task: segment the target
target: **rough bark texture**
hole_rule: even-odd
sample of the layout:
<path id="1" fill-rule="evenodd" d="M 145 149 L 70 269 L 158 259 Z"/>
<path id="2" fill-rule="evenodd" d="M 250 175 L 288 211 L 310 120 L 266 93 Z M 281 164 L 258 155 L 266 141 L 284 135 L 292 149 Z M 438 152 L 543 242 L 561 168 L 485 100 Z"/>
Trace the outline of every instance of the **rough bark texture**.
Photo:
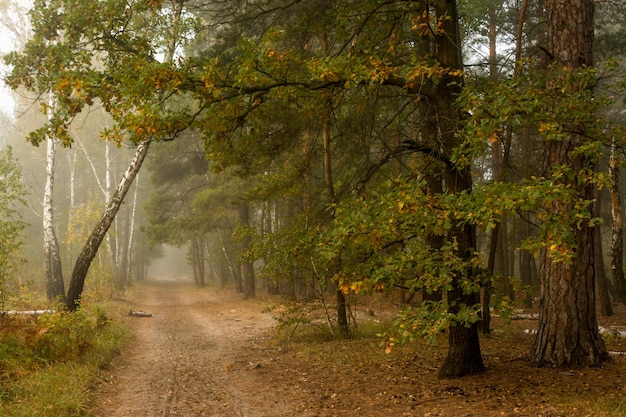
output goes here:
<path id="1" fill-rule="evenodd" d="M 85 279 L 92 261 L 97 253 L 100 246 L 120 207 L 148 152 L 151 141 L 147 139 L 139 143 L 133 159 L 122 177 L 116 190 L 109 202 L 103 214 L 85 244 L 75 264 L 68 290 L 67 297 L 67 308 L 71 311 L 77 310 L 80 304 L 80 299 L 83 291 Z"/>
<path id="2" fill-rule="evenodd" d="M 624 275 L 623 262 L 623 227 L 624 229 L 623 219 L 621 197 L 619 186 L 619 179 L 620 171 L 616 155 L 616 148 L 615 143 L 612 143 L 609 164 L 609 175 L 611 182 L 610 190 L 612 222 L 612 234 L 610 254 L 610 259 L 611 277 L 614 284 L 617 296 L 620 302 L 626 304 L 626 280 Z"/>
<path id="3" fill-rule="evenodd" d="M 593 229 L 585 222 L 577 228 L 573 225 L 575 251 L 570 262 L 556 261 L 549 248 L 541 252 L 541 302 L 538 333 L 529 356 L 531 362 L 539 366 L 568 367 L 596 366 L 608 358 L 607 352 L 597 327 L 594 283 L 595 275 Z M 548 22 L 548 51 L 553 61 L 549 71 L 572 70 L 584 65 L 590 67 L 593 63 L 592 47 L 594 0 L 551 0 L 546 2 Z M 588 168 L 591 163 L 584 154 L 572 152 L 584 139 L 584 126 L 571 126 L 565 126 L 566 131 L 573 132 L 565 140 L 545 140 L 545 157 L 544 176 L 551 179 L 553 167 L 568 164 L 577 175 L 583 168 Z M 593 185 L 571 179 L 554 179 L 576 190 L 579 198 L 590 202 L 593 198 Z M 556 213 L 568 213 L 574 209 L 572 202 L 553 202 L 546 209 Z M 548 82 L 557 86 L 559 80 Z"/>
<path id="4" fill-rule="evenodd" d="M 595 264 L 598 297 L 600 304 L 600 314 L 603 316 L 611 316 L 614 314 L 608 290 L 608 278 L 606 272 L 603 255 L 603 246 L 601 228 L 596 226 L 593 231 Z M 595 190 L 596 200 L 596 217 L 600 217 L 601 209 L 601 194 L 600 190 Z"/>
<path id="5" fill-rule="evenodd" d="M 452 323 L 449 330 L 449 346 L 447 356 L 439 372 L 439 378 L 458 377 L 482 372 L 484 369 L 478 336 L 478 327 L 476 323 L 468 327 L 463 323 Z M 454 104 L 454 100 L 462 87 L 462 77 L 443 76 L 437 85 L 436 106 L 440 122 L 441 142 L 443 146 L 444 157 L 449 157 L 452 150 L 458 143 L 457 133 L 460 116 Z M 444 68 L 462 69 L 461 47 L 456 0 L 445 0 L 435 4 L 437 17 L 445 17 L 440 21 L 444 33 L 436 37 L 437 57 Z M 444 177 L 446 191 L 452 193 L 469 192 L 472 188 L 472 180 L 470 171 L 468 167 L 446 166 Z M 447 238 L 456 240 L 458 244 L 458 255 L 463 258 L 472 257 L 476 247 L 474 226 L 467 224 L 452 230 Z M 457 313 L 461 305 L 474 306 L 480 301 L 477 293 L 465 294 L 460 285 L 460 277 L 455 277 L 452 283 L 452 288 L 447 295 L 451 314 Z"/>

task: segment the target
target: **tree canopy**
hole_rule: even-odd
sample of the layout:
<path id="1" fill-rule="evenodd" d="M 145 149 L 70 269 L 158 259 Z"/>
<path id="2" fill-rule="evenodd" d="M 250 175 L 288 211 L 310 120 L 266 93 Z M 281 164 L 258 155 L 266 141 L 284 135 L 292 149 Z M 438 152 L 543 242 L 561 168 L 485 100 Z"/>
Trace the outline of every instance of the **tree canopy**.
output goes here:
<path id="1" fill-rule="evenodd" d="M 557 29 L 564 11 L 547 1 L 548 31 L 537 35 L 523 24 L 540 20 L 545 11 L 522 2 L 263 0 L 222 2 L 131 0 L 36 0 L 31 13 L 34 35 L 23 50 L 7 55 L 9 85 L 56 97 L 56 106 L 41 102 L 42 111 L 50 115 L 48 123 L 28 137 L 35 145 L 51 135 L 69 146 L 73 141 L 69 129 L 74 118 L 88 107 L 103 106 L 115 123 L 100 134 L 115 143 L 137 145 L 146 152 L 149 144 L 163 145 L 164 152 L 155 152 L 151 175 L 158 188 L 150 204 L 151 225 L 145 229 L 155 242 L 196 242 L 228 224 L 239 223 L 240 264 L 263 260 L 262 277 L 271 277 L 276 285 L 297 284 L 317 291 L 336 290 L 338 335 L 349 336 L 343 296 L 350 293 L 398 292 L 420 302 L 402 313 L 398 333 L 390 336 L 389 346 L 421 334 L 436 335 L 442 327 L 448 330 L 450 351 L 439 375 L 446 378 L 483 371 L 477 326 L 489 309 L 480 307 L 480 292 L 513 275 L 497 245 L 519 248 L 554 274 L 542 276 L 542 293 L 554 277 L 558 280 L 584 264 L 590 275 L 571 278 L 589 291 L 579 295 L 594 306 L 590 231 L 598 224 L 592 191 L 606 184 L 607 175 L 596 166 L 613 138 L 623 142 L 624 133 L 602 115 L 609 102 L 597 89 L 601 76 L 620 74 L 618 65 L 594 68 L 588 23 L 585 49 Z M 605 358 L 599 343 L 585 352 L 548 359 L 538 352 L 535 362 L 560 366 L 597 364 Z M 464 66 L 463 53 L 482 39 L 489 43 L 488 72 Z M 512 59 L 499 59 L 496 41 L 503 35 Z M 561 57 L 577 47 L 586 55 L 574 65 Z M 253 210 L 236 218 L 227 200 Z M 608 43 L 615 30 L 602 23 L 601 43 Z M 507 237 L 514 221 L 524 225 L 524 235 Z M 237 180 L 206 180 L 224 171 Z M 594 336 L 595 317 L 592 313 L 584 325 Z M 564 299 L 543 299 L 543 303 L 567 303 Z M 465 21 L 465 44 L 458 26 Z M 497 252 L 502 274 L 495 273 Z M 512 293 L 500 300 L 507 306 Z"/>

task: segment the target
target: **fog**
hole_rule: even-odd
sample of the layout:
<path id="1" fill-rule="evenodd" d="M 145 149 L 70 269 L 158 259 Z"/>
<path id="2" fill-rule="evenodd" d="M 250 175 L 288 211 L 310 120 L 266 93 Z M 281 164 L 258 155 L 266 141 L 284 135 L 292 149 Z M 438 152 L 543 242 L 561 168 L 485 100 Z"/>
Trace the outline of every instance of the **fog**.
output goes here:
<path id="1" fill-rule="evenodd" d="M 167 245 L 162 245 L 162 257 L 151 261 L 150 265 L 148 268 L 147 279 L 163 281 L 188 280 L 193 280 L 193 272 L 186 256 L 188 251 L 186 247 L 179 248 Z"/>

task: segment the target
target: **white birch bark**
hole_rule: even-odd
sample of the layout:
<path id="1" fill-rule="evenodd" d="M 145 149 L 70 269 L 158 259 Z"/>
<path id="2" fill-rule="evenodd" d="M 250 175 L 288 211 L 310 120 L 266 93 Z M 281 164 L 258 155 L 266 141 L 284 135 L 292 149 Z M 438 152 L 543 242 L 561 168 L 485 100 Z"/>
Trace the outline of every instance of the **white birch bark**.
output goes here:
<path id="1" fill-rule="evenodd" d="M 68 290 L 67 299 L 67 306 L 70 311 L 74 311 L 79 307 L 85 279 L 90 266 L 125 197 L 133 181 L 136 177 L 148 152 L 151 141 L 151 139 L 145 139 L 139 143 L 134 156 L 129 166 L 121 178 L 118 186 L 96 226 L 92 232 L 84 246 L 82 251 L 75 264 Z"/>
<path id="2" fill-rule="evenodd" d="M 112 241 L 111 234 L 107 232 L 105 243 L 108 255 L 110 271 L 112 275 L 112 279 L 118 289 L 121 289 L 123 285 L 119 281 L 119 277 L 117 261 L 117 254 L 116 249 L 118 245 L 114 245 Z M 110 203 L 112 190 L 112 168 L 110 147 L 111 147 L 110 141 L 105 141 L 105 201 L 107 205 Z M 114 220 L 113 227 L 113 232 L 115 232 L 117 223 L 115 218 Z"/>
<path id="3" fill-rule="evenodd" d="M 61 263 L 59 247 L 58 241 L 54 229 L 54 188 L 56 145 L 55 138 L 48 136 L 46 140 L 46 181 L 44 190 L 43 207 L 43 213 L 42 217 L 43 221 L 44 247 L 44 271 L 46 279 L 48 299 L 53 300 L 59 298 L 63 298 L 65 294 Z M 54 108 L 55 103 L 53 98 L 51 98 L 49 104 L 51 108 Z"/>
<path id="4" fill-rule="evenodd" d="M 91 168 L 96 182 L 103 196 L 107 199 L 107 192 L 104 186 L 101 181 L 100 177 L 93 161 L 86 149 L 81 140 L 78 136 L 74 135 L 74 140 L 76 144 L 78 144 Z"/>
<path id="5" fill-rule="evenodd" d="M 126 280 L 130 279 L 131 270 L 132 252 L 133 243 L 134 237 L 134 230 L 136 211 L 137 202 L 138 198 L 138 193 L 140 176 L 138 172 L 136 179 L 133 198 L 133 202 L 131 208 L 130 219 L 128 229 L 128 239 L 126 251 L 126 256 L 124 260 L 124 268 L 125 268 L 123 276 L 124 276 Z"/>

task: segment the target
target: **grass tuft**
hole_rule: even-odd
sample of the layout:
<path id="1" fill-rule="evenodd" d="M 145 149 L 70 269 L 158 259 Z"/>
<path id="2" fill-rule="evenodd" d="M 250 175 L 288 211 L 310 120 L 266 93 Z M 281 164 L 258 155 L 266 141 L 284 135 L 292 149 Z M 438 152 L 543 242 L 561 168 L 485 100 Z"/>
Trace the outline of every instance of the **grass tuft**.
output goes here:
<path id="1" fill-rule="evenodd" d="M 88 312 L 83 310 L 75 313 L 63 313 L 51 314 L 38 317 L 3 317 L 0 324 L 0 415 L 7 417 L 41 417 L 86 416 L 88 403 L 92 400 L 89 389 L 97 379 L 100 369 L 109 362 L 129 338 L 129 331 L 120 324 L 109 320 L 103 310 L 95 308 Z"/>

